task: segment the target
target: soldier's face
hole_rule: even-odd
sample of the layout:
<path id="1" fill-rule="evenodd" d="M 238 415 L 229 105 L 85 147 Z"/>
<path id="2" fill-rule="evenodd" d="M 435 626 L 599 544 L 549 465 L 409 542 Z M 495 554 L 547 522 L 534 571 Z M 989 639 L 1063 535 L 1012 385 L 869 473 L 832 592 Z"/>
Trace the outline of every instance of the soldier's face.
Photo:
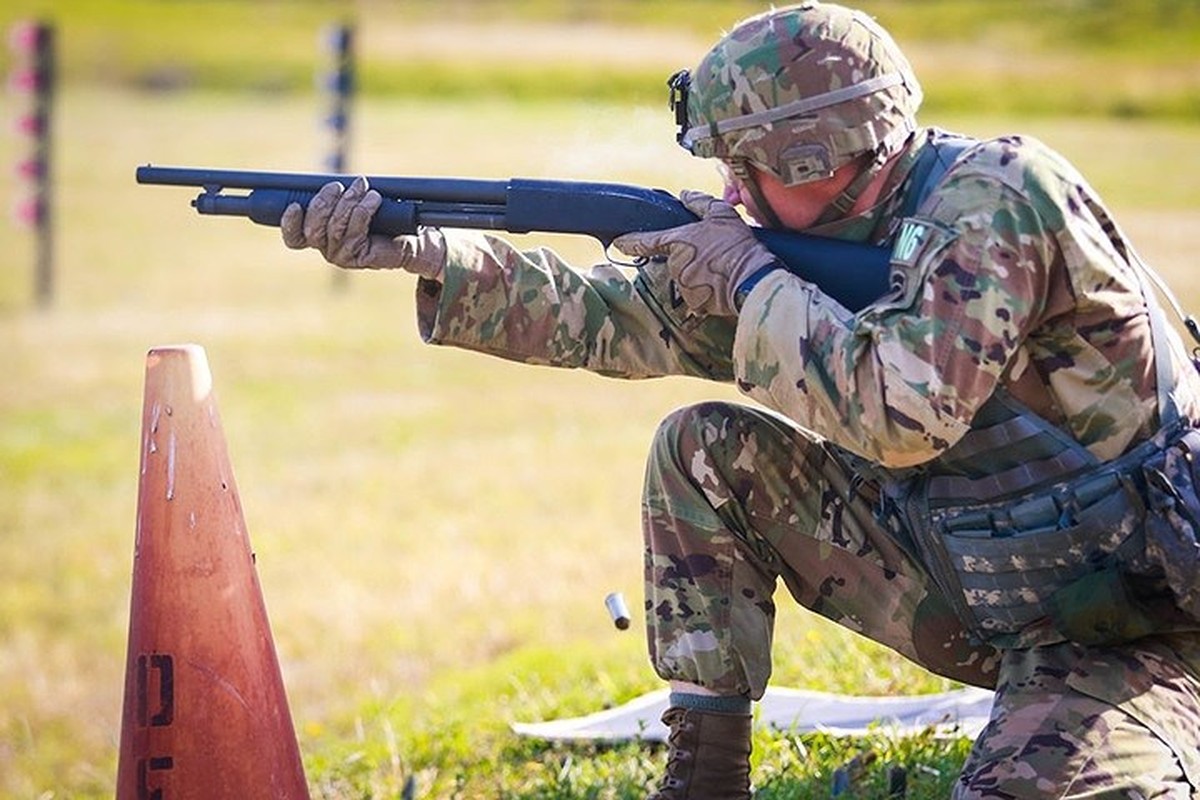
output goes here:
<path id="1" fill-rule="evenodd" d="M 857 161 L 841 165 L 830 178 L 788 186 L 772 173 L 749 164 L 749 178 L 740 178 L 727 164 L 720 164 L 725 181 L 723 199 L 732 205 L 744 207 L 749 216 L 760 225 L 769 226 L 769 216 L 759 208 L 754 195 L 746 185 L 747 180 L 755 181 L 763 201 L 770 206 L 783 228 L 793 230 L 804 230 L 813 226 L 832 202 L 839 196 L 854 179 L 862 167 Z M 863 192 L 849 213 L 854 215 L 873 203 L 887 170 L 873 180 L 869 190 Z"/>
<path id="2" fill-rule="evenodd" d="M 750 179 L 756 182 L 762 197 L 786 229 L 801 230 L 814 224 L 829 201 L 827 195 L 829 188 L 825 184 L 832 182 L 835 178 L 787 187 L 773 174 L 749 164 Z M 751 218 L 760 225 L 769 226 L 771 218 L 760 209 L 754 195 L 746 185 L 746 180 L 738 176 L 728 164 L 719 163 L 719 169 L 724 182 L 722 200 L 736 207 L 743 207 Z"/>

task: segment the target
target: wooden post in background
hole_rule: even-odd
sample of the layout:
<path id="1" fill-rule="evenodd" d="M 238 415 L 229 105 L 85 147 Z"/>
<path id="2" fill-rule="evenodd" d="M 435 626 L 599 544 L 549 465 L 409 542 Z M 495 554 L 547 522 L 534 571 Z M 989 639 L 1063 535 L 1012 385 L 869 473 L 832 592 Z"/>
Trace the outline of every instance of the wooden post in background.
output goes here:
<path id="1" fill-rule="evenodd" d="M 51 151 L 52 114 L 56 77 L 55 29 L 51 23 L 42 21 L 25 21 L 14 24 L 10 30 L 9 43 L 15 57 L 9 85 L 11 91 L 24 99 L 23 107 L 16 115 L 18 132 L 29 140 L 28 155 L 19 160 L 16 171 L 26 189 L 26 195 L 18 201 L 15 213 L 18 223 L 33 228 L 36 238 L 34 273 L 34 291 L 36 304 L 43 307 L 51 305 L 54 293 L 54 272 Z"/>
<path id="2" fill-rule="evenodd" d="M 348 169 L 349 130 L 353 96 L 355 89 L 355 62 L 354 29 L 348 22 L 329 25 L 322 36 L 327 52 L 327 68 L 320 83 L 327 97 L 323 124 L 330 136 L 330 148 L 324 163 L 326 171 L 343 175 Z M 347 272 L 338 268 L 334 274 L 334 288 L 343 288 L 347 282 Z"/>

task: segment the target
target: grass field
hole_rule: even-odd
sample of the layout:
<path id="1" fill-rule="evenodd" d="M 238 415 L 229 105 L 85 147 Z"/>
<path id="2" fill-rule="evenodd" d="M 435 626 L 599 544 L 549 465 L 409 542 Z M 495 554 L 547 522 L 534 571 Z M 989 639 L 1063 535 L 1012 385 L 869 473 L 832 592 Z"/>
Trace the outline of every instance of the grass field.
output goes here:
<path id="1" fill-rule="evenodd" d="M 757 0 L 354 0 L 11 0 L 0 7 L 0 25 L 36 14 L 61 20 L 62 75 L 66 81 L 156 89 L 193 88 L 271 93 L 312 91 L 323 30 L 334 21 L 355 22 L 359 88 L 368 94 L 442 99 L 486 94 L 516 100 L 539 98 L 661 103 L 666 75 L 695 63 L 699 54 L 732 22 L 769 5 Z M 928 89 L 927 107 L 939 113 L 1011 113 L 1200 119 L 1200 5 L 1186 0 L 862 0 L 858 5 L 878 18 L 903 43 Z M 0 49 L 0 68 L 10 55 Z"/>
<path id="2" fill-rule="evenodd" d="M 730 388 L 683 380 L 630 383 L 499 362 L 419 344 L 412 318 L 409 276 L 363 273 L 340 285 L 315 254 L 285 251 L 276 232 L 238 220 L 198 218 L 188 206 L 190 191 L 134 185 L 134 167 L 147 163 L 314 170 L 326 148 L 315 97 L 305 92 L 145 92 L 121 83 L 80 81 L 68 84 L 58 104 L 58 283 L 52 308 L 32 307 L 29 232 L 10 227 L 0 264 L 0 662 L 0 798 L 110 797 L 114 785 L 128 610 L 144 354 L 154 345 L 190 341 L 206 347 L 310 782 L 319 798 L 396 797 L 411 776 L 421 797 L 637 797 L 662 755 L 636 748 L 605 750 L 551 748 L 513 738 L 508 723 L 592 711 L 659 686 L 645 661 L 640 620 L 626 633 L 614 632 L 601 603 L 607 591 L 622 591 L 636 608 L 641 599 L 637 506 L 644 452 L 659 418 L 680 403 L 735 395 Z M 661 105 L 580 102 L 553 96 L 523 103 L 485 95 L 448 101 L 380 92 L 365 100 L 355 121 L 354 165 L 378 173 L 609 179 L 661 186 L 715 188 L 715 172 L 676 151 Z M 1018 128 L 1045 138 L 1078 163 L 1106 195 L 1142 248 L 1194 309 L 1200 302 L 1193 255 L 1200 214 L 1196 159 L 1200 128 L 1185 120 L 996 116 L 941 112 L 925 120 L 983 135 Z M 782 685 L 859 693 L 930 692 L 949 686 L 887 652 L 789 607 L 781 615 L 776 679 Z M 868 744 L 888 760 L 923 764 L 909 797 L 937 797 L 965 752 L 963 741 L 893 740 L 883 733 L 869 743 L 822 738 L 760 737 L 755 774 L 767 797 L 827 797 L 830 770 Z M 545 240 L 581 263 L 601 256 L 588 241 Z M 22 143 L 11 133 L 0 139 L 0 165 L 14 163 Z M 20 187 L 0 182 L 0 207 L 10 207 Z M 862 796 L 877 796 L 880 771 Z"/>

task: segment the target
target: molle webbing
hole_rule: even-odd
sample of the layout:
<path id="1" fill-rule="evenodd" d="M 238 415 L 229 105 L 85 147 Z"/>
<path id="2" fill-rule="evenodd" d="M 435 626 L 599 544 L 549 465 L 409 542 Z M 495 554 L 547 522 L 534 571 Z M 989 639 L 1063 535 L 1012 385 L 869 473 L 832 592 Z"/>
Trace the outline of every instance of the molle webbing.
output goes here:
<path id="1" fill-rule="evenodd" d="M 1126 567 L 1142 561 L 1147 551 L 1145 488 L 1141 485 L 1143 468 L 1176 443 L 1192 423 L 1182 418 L 1175 395 L 1180 383 L 1173 367 L 1173 339 L 1150 285 L 1148 268 L 1141 262 L 1101 206 L 1096 202 L 1091 208 L 1139 279 L 1147 307 L 1155 364 L 1160 431 L 1112 462 L 1102 463 L 1073 437 L 998 389 L 977 414 L 967 435 L 903 486 L 893 486 L 888 493 L 904 500 L 905 518 L 935 580 L 973 636 L 1001 647 L 1019 644 L 1019 634 L 1034 623 L 1048 624 L 1062 636 L 1097 643 L 1126 640 L 1153 631 L 1164 623 L 1145 616 L 1122 589 Z"/>
<path id="2" fill-rule="evenodd" d="M 1097 459 L 1062 431 L 1026 409 L 1002 390 L 997 391 L 975 418 L 972 429 L 929 468 L 926 495 L 931 508 L 962 503 L 964 499 L 987 501 L 1009 496 L 1058 481 L 1099 464 Z"/>

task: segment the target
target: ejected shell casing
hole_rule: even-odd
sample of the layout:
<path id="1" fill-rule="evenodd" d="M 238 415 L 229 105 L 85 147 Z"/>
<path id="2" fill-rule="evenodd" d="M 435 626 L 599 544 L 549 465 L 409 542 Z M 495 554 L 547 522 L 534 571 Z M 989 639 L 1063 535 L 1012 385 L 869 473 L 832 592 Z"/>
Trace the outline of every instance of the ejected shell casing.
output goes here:
<path id="1" fill-rule="evenodd" d="M 607 595 L 605 599 L 605 604 L 612 620 L 617 629 L 622 630 L 629 628 L 631 621 L 630 615 L 624 599 L 620 592 L 612 592 Z"/>

